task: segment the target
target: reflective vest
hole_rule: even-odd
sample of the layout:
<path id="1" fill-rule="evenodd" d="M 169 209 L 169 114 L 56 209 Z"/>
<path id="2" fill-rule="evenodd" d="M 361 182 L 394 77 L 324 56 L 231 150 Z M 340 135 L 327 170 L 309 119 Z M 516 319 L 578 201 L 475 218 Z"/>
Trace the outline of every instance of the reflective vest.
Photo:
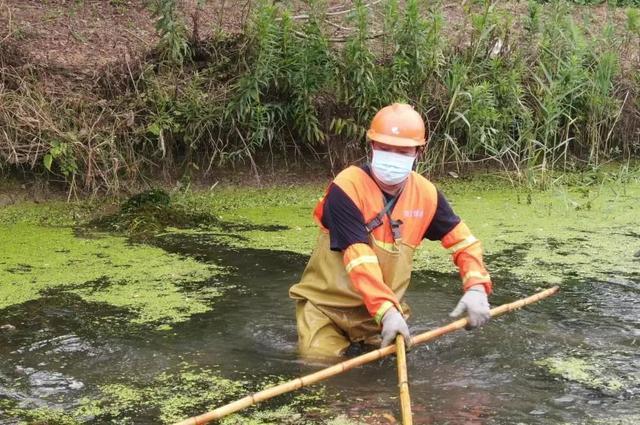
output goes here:
<path id="1" fill-rule="evenodd" d="M 400 303 L 409 284 L 414 254 L 434 216 L 437 205 L 437 192 L 433 184 L 415 172 L 411 173 L 392 210 L 387 214 L 379 214 L 385 207 L 384 195 L 373 179 L 362 168 L 351 166 L 341 172 L 334 181 L 349 197 L 361 212 L 367 224 L 374 222 L 377 216 L 382 223 L 371 230 L 369 244 L 357 243 L 351 245 L 342 252 L 330 251 L 329 232 L 321 223 L 325 197 L 321 199 L 314 211 L 314 217 L 320 228 L 317 244 L 299 283 L 291 287 L 289 292 L 291 299 L 308 300 L 320 308 L 324 306 L 331 308 L 351 308 L 365 306 L 369 314 L 378 322 L 390 307 L 395 306 L 401 311 Z M 490 280 L 482 262 L 482 251 L 479 241 L 471 235 L 468 228 L 461 222 L 441 240 L 445 248 L 454 248 L 453 258 L 462 275 L 464 289 L 481 282 L 490 293 L 491 289 Z M 399 223 L 394 236 L 392 222 Z"/>

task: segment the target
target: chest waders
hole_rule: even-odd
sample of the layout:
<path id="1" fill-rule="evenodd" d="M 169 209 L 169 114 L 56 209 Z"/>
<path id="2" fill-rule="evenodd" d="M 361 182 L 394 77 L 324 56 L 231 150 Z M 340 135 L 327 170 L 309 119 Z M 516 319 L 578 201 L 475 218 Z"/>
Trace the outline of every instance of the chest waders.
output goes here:
<path id="1" fill-rule="evenodd" d="M 355 291 L 344 266 L 343 253 L 330 250 L 330 239 L 327 231 L 321 230 L 314 250 L 299 282 L 289 290 L 290 297 L 297 300 L 296 313 L 300 353 L 308 355 L 318 355 L 339 356 L 353 342 L 361 342 L 379 346 L 380 340 L 379 334 L 381 329 L 364 306 L 361 295 Z M 415 248 L 402 242 L 400 228 L 402 220 L 392 220 L 390 214 L 398 197 L 384 203 L 385 207 L 366 225 L 369 236 L 369 244 L 378 259 L 385 284 L 392 289 L 398 300 L 402 301 L 410 280 Z M 389 222 L 394 239 L 393 245 L 376 241 L 372 234 L 374 229 L 384 224 L 385 215 Z M 403 313 L 408 317 L 409 308 L 402 302 Z"/>

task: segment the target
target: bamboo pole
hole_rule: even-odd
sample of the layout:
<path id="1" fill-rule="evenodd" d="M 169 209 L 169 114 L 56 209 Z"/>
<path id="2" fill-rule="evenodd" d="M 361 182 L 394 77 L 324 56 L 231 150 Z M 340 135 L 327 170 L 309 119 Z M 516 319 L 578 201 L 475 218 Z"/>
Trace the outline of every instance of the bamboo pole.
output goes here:
<path id="1" fill-rule="evenodd" d="M 342 362 L 319 371 L 258 392 L 235 401 L 209 412 L 179 422 L 173 425 L 201 425 L 221 418 L 258 403 L 274 397 L 315 383 L 337 375 L 354 368 L 387 356 L 396 352 L 396 345 L 390 345 Z M 496 317 L 536 302 L 553 295 L 558 292 L 559 287 L 555 286 L 526 298 L 491 309 L 491 316 Z M 434 339 L 445 334 L 464 328 L 468 323 L 468 319 L 464 318 L 455 321 L 445 326 L 418 335 L 412 338 L 412 345 L 418 345 Z"/>
<path id="2" fill-rule="evenodd" d="M 408 377 L 406 357 L 405 341 L 403 335 L 398 335 L 396 338 L 396 352 L 398 372 L 398 381 L 401 407 L 402 423 L 404 425 L 413 425 L 412 417 L 410 396 L 408 382 Z"/>

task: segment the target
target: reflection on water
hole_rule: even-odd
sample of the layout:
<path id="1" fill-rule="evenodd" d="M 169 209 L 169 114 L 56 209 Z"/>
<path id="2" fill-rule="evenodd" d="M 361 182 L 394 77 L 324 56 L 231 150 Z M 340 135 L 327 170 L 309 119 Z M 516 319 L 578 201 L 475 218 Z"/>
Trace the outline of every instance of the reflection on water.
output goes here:
<path id="1" fill-rule="evenodd" d="M 234 285 L 210 312 L 195 316 L 166 333 L 129 325 L 126 312 L 107 306 L 88 304 L 70 294 L 52 295 L 5 310 L 0 324 L 11 323 L 15 328 L 0 331 L 0 400 L 11 400 L 21 407 L 55 406 L 70 409 L 83 397 L 97 397 L 99 385 L 116 381 L 150 378 L 185 363 L 205 366 L 218 365 L 223 376 L 233 379 L 278 376 L 295 377 L 321 368 L 297 359 L 294 308 L 286 293 L 305 267 L 306 258 L 297 254 L 259 250 L 233 250 L 215 245 L 203 235 L 165 235 L 155 242 L 162 248 L 231 267 L 230 284 Z M 623 416 L 640 411 L 640 355 L 640 311 L 637 281 L 613 278 L 610 282 L 564 282 L 561 295 L 499 319 L 480 331 L 456 333 L 410 351 L 408 361 L 415 424 L 543 424 L 590 423 L 600 418 Z M 398 406 L 395 359 L 384 359 L 326 382 L 332 413 L 359 416 L 369 413 L 396 415 Z M 415 333 L 448 323 L 448 313 L 459 299 L 457 276 L 416 273 L 408 297 L 413 313 L 411 329 Z M 539 360 L 557 356 L 583 359 L 595 366 L 600 380 L 615 379 L 622 383 L 620 390 L 608 391 L 587 381 L 565 379 L 540 365 Z M 498 293 L 492 300 L 495 305 L 531 294 L 537 289 L 503 275 L 495 277 Z M 13 423 L 0 414 L 0 423 Z M 144 420 L 153 423 L 152 416 Z"/>

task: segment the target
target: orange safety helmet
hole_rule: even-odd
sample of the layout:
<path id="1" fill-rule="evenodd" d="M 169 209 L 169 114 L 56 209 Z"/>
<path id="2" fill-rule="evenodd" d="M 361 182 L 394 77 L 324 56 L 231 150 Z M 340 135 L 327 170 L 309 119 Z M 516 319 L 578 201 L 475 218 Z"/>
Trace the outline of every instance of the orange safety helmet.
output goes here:
<path id="1" fill-rule="evenodd" d="M 415 111 L 411 105 L 400 103 L 393 103 L 393 104 L 382 108 L 375 115 L 367 132 L 367 137 L 372 140 L 386 145 L 407 147 L 422 146 L 426 145 L 426 134 L 424 121 L 420 115 Z"/>

